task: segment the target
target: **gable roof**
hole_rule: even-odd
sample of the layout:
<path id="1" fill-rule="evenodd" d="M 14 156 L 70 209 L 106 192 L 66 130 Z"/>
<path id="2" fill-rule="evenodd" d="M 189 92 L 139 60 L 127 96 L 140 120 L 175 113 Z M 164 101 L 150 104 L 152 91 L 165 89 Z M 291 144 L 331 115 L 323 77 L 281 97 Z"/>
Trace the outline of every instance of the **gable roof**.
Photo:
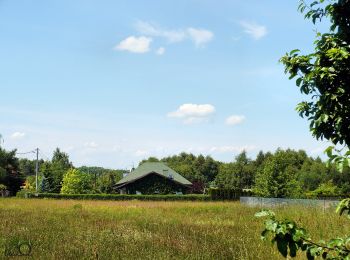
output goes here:
<path id="1" fill-rule="evenodd" d="M 161 162 L 146 162 L 141 165 L 130 173 L 125 177 L 115 184 L 117 185 L 117 186 L 129 183 L 146 176 L 152 173 L 155 173 L 162 176 L 166 178 L 170 178 L 171 177 L 173 181 L 177 182 L 183 185 L 192 185 L 192 183 L 190 182 L 178 173 L 163 163 Z"/>

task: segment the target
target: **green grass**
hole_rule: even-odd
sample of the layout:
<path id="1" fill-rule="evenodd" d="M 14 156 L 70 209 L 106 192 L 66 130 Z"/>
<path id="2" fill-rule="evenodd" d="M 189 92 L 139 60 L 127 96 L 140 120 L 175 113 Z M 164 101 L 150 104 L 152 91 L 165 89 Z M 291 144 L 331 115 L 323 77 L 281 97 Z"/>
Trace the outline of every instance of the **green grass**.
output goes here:
<path id="1" fill-rule="evenodd" d="M 263 226 L 262 220 L 254 218 L 254 213 L 259 209 L 246 207 L 236 202 L 159 202 L 137 201 L 87 201 L 36 199 L 12 199 L 0 199 L 0 237 L 1 247 L 0 258 L 4 256 L 4 248 L 14 239 L 25 241 L 30 240 L 32 244 L 32 255 L 28 257 L 18 257 L 18 259 L 280 259 L 276 249 L 272 247 L 270 243 L 261 241 L 259 236 Z M 324 212 L 320 209 L 291 207 L 276 209 L 279 217 L 293 218 L 307 228 L 314 239 L 325 239 L 350 233 L 350 222 L 344 217 L 339 217 L 332 211 Z"/>

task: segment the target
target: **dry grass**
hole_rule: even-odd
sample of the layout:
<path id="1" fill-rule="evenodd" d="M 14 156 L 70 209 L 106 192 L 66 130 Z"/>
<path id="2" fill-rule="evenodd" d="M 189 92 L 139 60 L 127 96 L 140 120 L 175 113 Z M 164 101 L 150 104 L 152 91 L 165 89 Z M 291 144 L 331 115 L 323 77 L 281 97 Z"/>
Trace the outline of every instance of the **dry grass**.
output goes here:
<path id="1" fill-rule="evenodd" d="M 33 249 L 31 259 L 281 259 L 275 249 L 267 242 L 260 241 L 260 232 L 263 226 L 261 220 L 254 218 L 254 213 L 259 209 L 246 207 L 236 202 L 152 202 L 124 201 L 119 202 L 97 201 L 38 200 L 13 199 L 0 199 L 0 224 L 2 248 L 14 238 L 31 241 Z M 350 223 L 346 218 L 336 216 L 333 211 L 325 212 L 318 209 L 293 207 L 276 209 L 280 217 L 293 218 L 307 227 L 315 240 L 350 234 Z M 2 251 L 0 257 L 4 255 Z"/>

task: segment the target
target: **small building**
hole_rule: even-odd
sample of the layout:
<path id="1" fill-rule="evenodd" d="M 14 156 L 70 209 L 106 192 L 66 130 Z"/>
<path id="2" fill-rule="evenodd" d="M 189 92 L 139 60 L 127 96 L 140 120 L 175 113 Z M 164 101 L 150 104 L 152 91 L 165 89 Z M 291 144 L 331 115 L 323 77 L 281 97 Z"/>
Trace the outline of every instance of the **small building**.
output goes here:
<path id="1" fill-rule="evenodd" d="M 122 194 L 184 194 L 188 192 L 193 184 L 178 173 L 163 163 L 159 162 L 147 162 L 142 164 L 118 182 L 114 188 Z"/>

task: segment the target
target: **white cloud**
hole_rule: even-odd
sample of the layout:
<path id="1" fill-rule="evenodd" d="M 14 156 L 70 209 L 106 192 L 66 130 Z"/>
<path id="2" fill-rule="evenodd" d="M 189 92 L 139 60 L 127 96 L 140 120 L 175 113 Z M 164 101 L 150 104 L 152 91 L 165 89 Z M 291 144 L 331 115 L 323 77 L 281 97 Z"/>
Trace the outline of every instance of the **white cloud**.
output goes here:
<path id="1" fill-rule="evenodd" d="M 98 147 L 99 146 L 96 142 L 92 141 L 90 142 L 86 142 L 84 145 L 85 147 L 94 149 Z"/>
<path id="2" fill-rule="evenodd" d="M 184 40 L 186 36 L 185 32 L 182 30 L 167 30 L 163 29 L 156 25 L 147 22 L 139 21 L 138 21 L 135 26 L 138 32 L 145 35 L 156 37 L 162 37 L 166 38 L 169 42 L 180 42 Z"/>
<path id="3" fill-rule="evenodd" d="M 258 40 L 265 36 L 267 33 L 267 29 L 265 26 L 261 25 L 258 24 L 254 22 L 240 21 L 240 24 L 243 28 L 245 33 L 251 36 L 253 39 Z"/>
<path id="4" fill-rule="evenodd" d="M 202 46 L 213 39 L 214 33 L 208 30 L 190 27 L 188 27 L 185 29 L 180 29 L 170 30 L 164 29 L 157 25 L 150 23 L 142 21 L 138 21 L 135 26 L 138 32 L 144 35 L 155 37 L 161 37 L 166 39 L 169 43 L 181 42 L 187 39 L 192 40 L 196 46 Z"/>
<path id="5" fill-rule="evenodd" d="M 14 132 L 11 136 L 12 139 L 17 139 L 15 140 L 22 139 L 24 137 L 25 137 L 26 134 L 23 132 Z"/>
<path id="6" fill-rule="evenodd" d="M 130 36 L 120 42 L 114 49 L 116 50 L 133 52 L 134 53 L 145 53 L 150 51 L 150 45 L 152 41 L 152 38 L 148 37 L 140 36 L 141 37 Z"/>
<path id="7" fill-rule="evenodd" d="M 181 118 L 185 124 L 190 124 L 204 122 L 208 121 L 211 115 L 215 113 L 215 108 L 213 105 L 209 104 L 182 104 L 176 111 L 168 113 L 168 117 L 177 118 Z"/>
<path id="8" fill-rule="evenodd" d="M 157 49 L 156 52 L 157 55 L 163 55 L 165 52 L 165 48 L 163 47 L 161 47 Z"/>
<path id="9" fill-rule="evenodd" d="M 227 125 L 236 125 L 240 124 L 245 120 L 245 116 L 241 115 L 232 115 L 225 119 L 227 120 L 225 121 Z"/>
<path id="10" fill-rule="evenodd" d="M 214 35 L 211 31 L 203 29 L 189 28 L 187 30 L 188 34 L 190 37 L 194 42 L 197 47 L 200 46 L 201 46 L 210 41 L 213 39 Z"/>

